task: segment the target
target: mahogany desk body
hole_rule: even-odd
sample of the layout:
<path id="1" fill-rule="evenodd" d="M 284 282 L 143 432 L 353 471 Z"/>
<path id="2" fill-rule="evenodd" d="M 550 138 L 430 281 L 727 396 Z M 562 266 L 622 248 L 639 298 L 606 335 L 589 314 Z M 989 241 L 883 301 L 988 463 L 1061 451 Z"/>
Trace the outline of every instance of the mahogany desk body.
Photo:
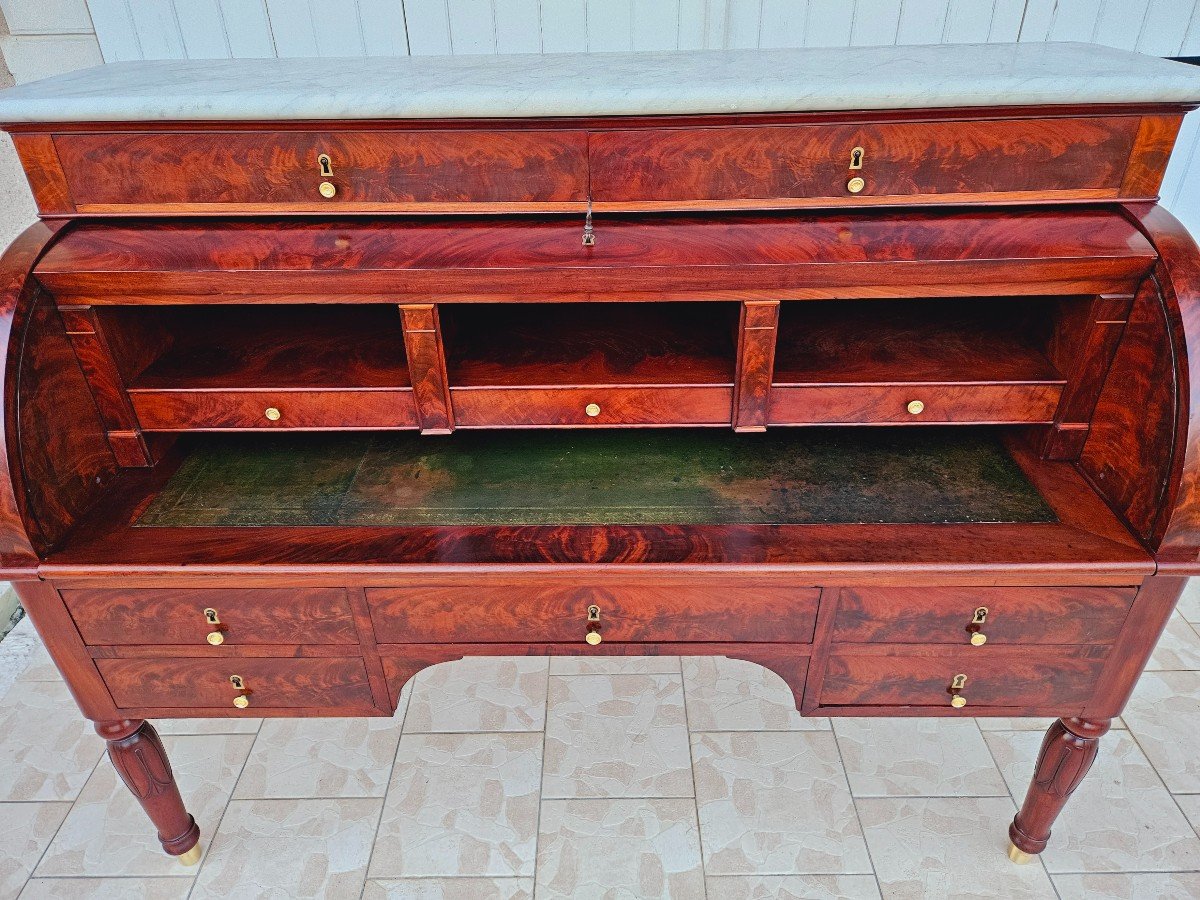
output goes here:
<path id="1" fill-rule="evenodd" d="M 149 718 L 184 716 L 391 716 L 403 685 L 423 667 L 473 654 L 718 654 L 759 662 L 787 680 L 801 713 L 825 716 L 1054 716 L 1025 803 L 1009 829 L 1016 861 L 1044 849 L 1053 823 L 1130 694 L 1188 576 L 1200 572 L 1200 250 L 1155 198 L 1185 105 L 1135 104 L 582 119 L 23 123 L 10 126 L 43 216 L 3 256 L 0 346 L 4 407 L 0 473 L 0 560 L 79 703 L 170 853 L 197 860 L 199 836 Z M 144 524 L 165 484 L 214 433 L 285 431 L 301 442 L 367 432 L 385 449 L 405 431 L 451 455 L 478 429 L 600 429 L 641 426 L 735 430 L 737 442 L 855 425 L 905 429 L 906 437 L 989 430 L 1049 510 L 1033 520 L 901 520 L 556 521 L 184 523 Z"/>

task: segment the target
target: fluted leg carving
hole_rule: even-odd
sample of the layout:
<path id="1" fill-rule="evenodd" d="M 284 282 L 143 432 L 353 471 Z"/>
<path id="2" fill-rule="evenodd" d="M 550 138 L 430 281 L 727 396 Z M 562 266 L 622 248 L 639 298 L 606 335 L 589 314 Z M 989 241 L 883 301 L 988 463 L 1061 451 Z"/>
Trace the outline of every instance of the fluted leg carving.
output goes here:
<path id="1" fill-rule="evenodd" d="M 96 723 L 96 732 L 107 741 L 108 755 L 121 779 L 138 800 L 157 830 L 159 839 L 166 853 L 178 857 L 187 865 L 199 860 L 199 828 L 184 806 L 162 743 L 155 729 L 143 719 Z"/>
<path id="2" fill-rule="evenodd" d="M 1036 764 L 1033 779 L 1021 808 L 1008 829 L 1014 850 L 1009 855 L 1018 862 L 1045 849 L 1051 833 L 1051 827 L 1067 801 L 1089 770 L 1098 752 L 1099 740 L 1109 729 L 1112 720 L 1091 720 L 1072 717 L 1061 719 L 1052 724 L 1045 735 Z"/>

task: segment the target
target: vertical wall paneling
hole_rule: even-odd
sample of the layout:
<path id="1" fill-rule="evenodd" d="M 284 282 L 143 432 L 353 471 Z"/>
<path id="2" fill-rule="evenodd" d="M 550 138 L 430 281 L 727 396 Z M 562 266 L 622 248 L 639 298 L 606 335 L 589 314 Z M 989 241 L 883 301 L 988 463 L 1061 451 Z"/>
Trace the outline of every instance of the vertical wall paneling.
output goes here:
<path id="1" fill-rule="evenodd" d="M 1194 9 L 1194 0 L 1151 0 L 1135 48 L 1140 52 L 1161 56 L 1177 56 Z"/>
<path id="2" fill-rule="evenodd" d="M 587 0 L 545 0 L 541 4 L 542 52 L 574 52 L 586 50 L 588 45 L 587 22 Z"/>
<path id="3" fill-rule="evenodd" d="M 870 3 L 861 2 L 856 5 L 850 44 L 858 46 L 872 46 L 896 44 L 903 4 L 903 0 L 876 0 Z"/>
<path id="4" fill-rule="evenodd" d="M 445 0 L 404 0 L 403 6 L 407 30 L 409 50 L 412 55 L 435 55 L 451 53 L 451 45 L 449 25 L 448 10 Z"/>
<path id="5" fill-rule="evenodd" d="M 492 54 L 496 52 L 496 43 L 492 0 L 446 0 L 452 52 L 459 55 L 478 54 Z"/>
<path id="6" fill-rule="evenodd" d="M 144 59 L 132 20 L 132 15 L 126 0 L 89 0 L 89 10 L 105 62 L 114 62 Z"/>
<path id="7" fill-rule="evenodd" d="M 631 39 L 632 49 L 650 51 L 674 50 L 678 48 L 678 40 L 680 21 L 680 0 L 633 0 Z"/>
<path id="8" fill-rule="evenodd" d="M 276 52 L 265 0 L 218 0 L 221 14 L 221 22 L 228 51 L 235 58 L 265 58 L 275 56 Z M 181 27 L 184 32 L 185 47 L 189 38 L 181 16 Z M 177 1 L 177 10 L 181 10 L 183 5 Z"/>
<path id="9" fill-rule="evenodd" d="M 320 55 L 310 11 L 308 0 L 266 0 L 277 54 L 282 57 L 291 57 L 316 56 Z M 229 27 L 235 27 L 232 22 Z"/>
<path id="10" fill-rule="evenodd" d="M 996 0 L 992 14 L 988 41 L 993 43 L 1006 42 L 1014 42 L 1018 40 L 1021 29 L 1026 7 L 1025 0 Z"/>
<path id="11" fill-rule="evenodd" d="M 804 36 L 804 47 L 842 47 L 850 45 L 855 9 L 855 4 L 839 0 L 808 0 L 808 14 Z"/>
<path id="12" fill-rule="evenodd" d="M 343 14 L 340 4 L 333 4 L 326 0 L 307 0 L 309 25 L 315 37 L 318 55 L 324 57 L 350 57 L 366 55 L 361 17 L 357 13 L 357 1 Z"/>
<path id="13" fill-rule="evenodd" d="M 725 16 L 723 48 L 731 49 L 759 47 L 762 34 L 768 27 L 763 19 L 768 0 L 726 0 L 724 10 Z M 806 6 L 805 0 L 782 0 L 785 4 L 794 9 L 799 17 L 800 23 L 798 29 L 793 32 L 802 40 L 803 32 L 803 23 Z M 800 43 L 793 43 L 789 46 L 800 46 Z M 782 44 L 774 43 L 770 46 L 782 46 Z M 776 4 L 781 0 L 773 0 Z"/>
<path id="14" fill-rule="evenodd" d="M 218 58 L 229 58 L 232 54 L 227 39 L 227 32 L 219 0 L 191 0 L 191 2 L 178 5 L 175 10 L 185 57 L 191 59 Z"/>
<path id="15" fill-rule="evenodd" d="M 502 54 L 515 53 L 542 53 L 542 25 L 540 19 L 540 0 L 498 0 L 493 6 L 495 37 L 495 51 Z"/>
<path id="16" fill-rule="evenodd" d="M 405 22 L 405 12 L 403 0 L 358 0 L 360 18 L 365 50 L 367 56 L 405 56 L 409 54 L 408 37 Z"/>
<path id="17" fill-rule="evenodd" d="M 154 59 L 181 59 L 186 57 L 181 30 L 172 0 L 137 0 L 129 5 L 141 50 L 145 58 Z"/>
<path id="18" fill-rule="evenodd" d="M 803 0 L 763 0 L 758 31 L 758 47 L 766 48 L 798 47 L 804 44 L 806 25 L 808 14 L 808 3 Z"/>
<path id="19" fill-rule="evenodd" d="M 1095 42 L 1124 49 L 1134 49 L 1149 7 L 1149 0 L 1104 0 L 1094 29 L 1092 38 Z"/>
<path id="20" fill-rule="evenodd" d="M 898 25 L 896 43 L 902 45 L 940 43 L 945 29 L 949 0 L 904 0 Z"/>
<path id="21" fill-rule="evenodd" d="M 1184 56 L 1195 56 L 1200 55 L 1200 3 L 1196 3 L 1192 12 L 1187 29 L 1185 31 L 1179 55 Z"/>
<path id="22" fill-rule="evenodd" d="M 633 0 L 587 0 L 587 50 L 594 52 L 617 51 L 627 51 L 632 49 Z"/>
<path id="23" fill-rule="evenodd" d="M 982 2 L 978 0 L 950 0 L 942 39 L 943 43 L 987 43 L 991 29 L 991 18 L 995 4 Z"/>

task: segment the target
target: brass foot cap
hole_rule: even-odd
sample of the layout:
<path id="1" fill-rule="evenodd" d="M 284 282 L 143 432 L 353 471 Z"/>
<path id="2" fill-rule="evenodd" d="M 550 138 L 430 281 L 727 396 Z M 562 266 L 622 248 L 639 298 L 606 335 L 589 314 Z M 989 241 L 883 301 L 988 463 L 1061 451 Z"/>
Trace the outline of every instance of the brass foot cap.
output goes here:
<path id="1" fill-rule="evenodd" d="M 185 866 L 192 866 L 197 864 L 200 860 L 202 853 L 202 846 L 198 843 L 190 849 L 177 857 L 178 861 Z"/>
<path id="2" fill-rule="evenodd" d="M 1025 852 L 1021 850 L 1014 844 L 1010 843 L 1008 853 L 1008 857 L 1010 861 L 1016 864 L 1026 864 L 1030 862 L 1034 859 L 1034 855 Z"/>

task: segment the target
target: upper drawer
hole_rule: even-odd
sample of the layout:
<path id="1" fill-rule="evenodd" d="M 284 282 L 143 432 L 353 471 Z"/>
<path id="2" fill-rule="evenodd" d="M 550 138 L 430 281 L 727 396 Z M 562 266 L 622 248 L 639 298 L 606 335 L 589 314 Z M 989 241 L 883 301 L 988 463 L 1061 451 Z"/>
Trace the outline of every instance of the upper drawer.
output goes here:
<path id="1" fill-rule="evenodd" d="M 559 586 L 537 579 L 517 576 L 494 582 L 481 579 L 432 579 L 399 587 L 366 590 L 377 638 L 382 643 L 469 642 L 583 642 L 590 631 L 598 632 L 604 642 L 671 641 L 812 641 L 820 589 L 755 578 L 686 580 L 664 579 L 644 583 L 566 584 Z M 594 606 L 599 620 L 588 623 L 589 608 Z"/>
<path id="2" fill-rule="evenodd" d="M 122 211 L 132 207 L 164 207 L 174 211 L 201 211 L 209 205 L 307 210 L 440 209 L 449 211 L 478 204 L 576 208 L 587 199 L 586 133 L 579 131 L 446 131 L 410 131 L 87 133 L 56 135 L 55 146 L 75 205 L 80 212 Z"/>
<path id="3" fill-rule="evenodd" d="M 593 133 L 590 144 L 591 182 L 595 202 L 642 201 L 665 205 L 727 200 L 737 205 L 806 199 L 861 204 L 909 199 L 1096 199 L 1117 197 L 1137 140 L 1141 119 L 1138 115 L 1080 118 L 946 121 L 641 129 Z"/>
<path id="4" fill-rule="evenodd" d="M 172 589 L 174 588 L 62 589 L 61 594 L 87 645 L 168 644 L 207 646 L 211 633 L 221 634 L 221 643 L 231 646 L 249 644 L 359 644 L 345 589 L 337 588 Z"/>
<path id="5" fill-rule="evenodd" d="M 1116 638 L 1137 590 L 1133 589 L 1087 587 L 1055 588 L 1029 587 L 916 587 L 843 589 L 839 596 L 833 641 L 851 643 L 933 643 L 966 644 L 971 642 L 993 644 L 1013 643 L 1036 644 L 1111 644 Z"/>

